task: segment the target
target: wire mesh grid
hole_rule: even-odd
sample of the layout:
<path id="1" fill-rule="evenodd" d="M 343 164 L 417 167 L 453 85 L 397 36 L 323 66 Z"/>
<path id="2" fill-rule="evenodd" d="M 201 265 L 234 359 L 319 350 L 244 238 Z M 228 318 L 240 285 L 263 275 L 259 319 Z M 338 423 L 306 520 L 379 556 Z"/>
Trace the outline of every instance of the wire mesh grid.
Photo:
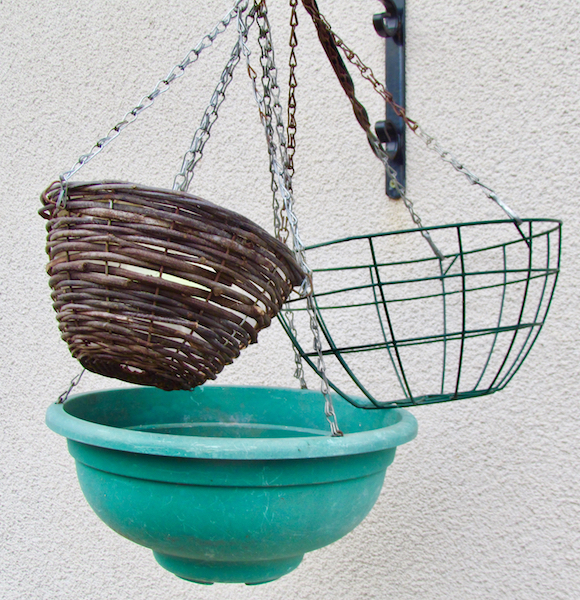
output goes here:
<path id="1" fill-rule="evenodd" d="M 524 361 L 538 336 L 547 314 L 559 271 L 561 222 L 549 219 L 525 219 L 518 229 L 511 220 L 477 222 L 426 228 L 445 255 L 442 260 L 434 256 L 418 229 L 358 236 L 329 242 L 307 248 L 307 258 L 314 274 L 316 317 L 323 335 L 323 350 L 329 384 L 334 391 L 353 404 L 362 408 L 390 408 L 448 401 L 490 394 L 505 387 Z M 315 351 L 306 348 L 311 345 L 305 299 L 292 299 L 285 307 L 294 314 L 295 331 L 290 327 L 287 314 L 279 314 L 280 321 L 304 360 L 317 372 Z"/>

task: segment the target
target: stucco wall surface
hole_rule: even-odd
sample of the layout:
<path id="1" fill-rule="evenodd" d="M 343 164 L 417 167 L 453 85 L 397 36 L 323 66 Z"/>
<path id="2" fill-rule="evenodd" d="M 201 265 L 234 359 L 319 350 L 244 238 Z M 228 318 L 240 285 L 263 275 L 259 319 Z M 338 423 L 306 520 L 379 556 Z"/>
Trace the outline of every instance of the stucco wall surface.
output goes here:
<path id="1" fill-rule="evenodd" d="M 579 423 L 578 274 L 580 267 L 578 191 L 580 143 L 580 4 L 575 0 L 552 3 L 536 0 L 408 0 L 407 111 L 526 216 L 564 219 L 562 273 L 548 320 L 526 363 L 506 390 L 486 398 L 412 409 L 419 422 L 419 438 L 399 450 L 378 503 L 364 523 L 344 539 L 307 557 L 298 569 L 277 582 L 261 587 L 215 585 L 208 589 L 181 581 L 157 566 L 150 552 L 117 536 L 99 521 L 83 499 L 65 442 L 46 428 L 43 413 L 80 369 L 59 337 L 44 269 L 45 222 L 37 215 L 39 193 L 137 103 L 229 8 L 230 0 L 155 1 L 0 0 L 0 232 L 3 256 L 0 262 L 0 383 L 0 597 L 6 600 L 278 599 L 511 600 L 580 599 Z M 295 189 L 302 236 L 307 243 L 412 225 L 403 205 L 385 199 L 383 170 L 372 154 L 326 61 L 307 16 L 300 11 L 298 142 Z M 225 34 L 178 83 L 78 175 L 78 179 L 117 179 L 169 187 L 234 40 Z M 270 229 L 269 175 L 264 139 L 247 75 L 239 68 L 190 191 L 238 211 Z M 408 190 L 426 224 L 501 217 L 497 207 L 413 139 L 409 141 Z M 293 386 L 292 350 L 277 322 L 218 379 L 219 383 Z M 337 31 L 381 77 L 383 44 L 372 29 L 372 15 L 382 7 L 376 0 L 319 0 L 320 7 Z M 283 82 L 286 78 L 288 8 L 282 0 L 269 1 Z M 384 115 L 380 99 L 357 77 L 357 91 L 375 121 Z M 82 382 L 81 390 L 114 387 L 118 384 L 89 374 Z"/>

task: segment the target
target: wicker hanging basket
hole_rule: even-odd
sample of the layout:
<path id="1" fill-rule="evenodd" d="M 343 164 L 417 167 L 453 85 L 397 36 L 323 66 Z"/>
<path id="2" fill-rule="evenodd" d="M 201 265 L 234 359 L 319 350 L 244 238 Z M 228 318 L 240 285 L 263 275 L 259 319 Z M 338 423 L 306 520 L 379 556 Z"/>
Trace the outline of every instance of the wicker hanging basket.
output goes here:
<path id="1" fill-rule="evenodd" d="M 190 389 L 216 377 L 226 364 L 230 364 L 248 344 L 256 342 L 258 332 L 269 325 L 294 287 L 302 282 L 304 277 L 289 248 L 245 217 L 186 193 L 117 182 L 68 183 L 65 203 L 58 205 L 61 185 L 56 181 L 42 194 L 40 214 L 48 220 L 47 252 L 50 259 L 47 268 L 60 330 L 72 354 L 87 370 L 133 383 L 156 386 L 165 390 Z"/>

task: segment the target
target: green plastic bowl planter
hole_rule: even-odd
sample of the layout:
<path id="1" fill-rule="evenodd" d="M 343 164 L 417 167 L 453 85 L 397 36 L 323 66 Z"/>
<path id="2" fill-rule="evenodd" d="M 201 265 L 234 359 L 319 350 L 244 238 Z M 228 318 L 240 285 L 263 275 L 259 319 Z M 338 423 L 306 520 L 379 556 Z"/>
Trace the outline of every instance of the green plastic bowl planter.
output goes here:
<path id="1" fill-rule="evenodd" d="M 402 408 L 383 411 L 359 410 L 343 402 L 335 407 L 344 437 L 330 437 L 323 409 L 323 397 L 319 392 L 289 389 L 205 386 L 186 392 L 166 392 L 153 388 L 132 388 L 80 394 L 72 397 L 64 404 L 52 404 L 47 411 L 47 424 L 52 430 L 68 438 L 68 448 L 76 462 L 79 481 L 85 497 L 98 516 L 117 533 L 152 550 L 159 564 L 181 578 L 200 583 L 226 582 L 263 583 L 277 579 L 298 567 L 305 553 L 330 544 L 354 529 L 370 511 L 379 495 L 387 468 L 393 460 L 397 446 L 413 439 L 417 431 L 416 419 Z"/>

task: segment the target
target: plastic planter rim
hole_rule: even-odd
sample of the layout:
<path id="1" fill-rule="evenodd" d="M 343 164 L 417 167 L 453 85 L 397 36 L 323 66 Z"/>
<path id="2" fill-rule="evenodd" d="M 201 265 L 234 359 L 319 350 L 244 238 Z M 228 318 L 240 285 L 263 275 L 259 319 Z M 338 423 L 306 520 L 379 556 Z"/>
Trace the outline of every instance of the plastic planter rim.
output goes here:
<path id="1" fill-rule="evenodd" d="M 186 436 L 140 431 L 100 424 L 76 417 L 67 411 L 67 406 L 76 398 L 80 398 L 99 392 L 89 392 L 73 396 L 63 404 L 52 404 L 46 412 L 46 423 L 51 430 L 71 440 L 99 447 L 142 454 L 207 459 L 250 460 L 266 460 L 333 457 L 367 453 L 395 447 L 412 440 L 417 434 L 417 422 L 412 414 L 402 409 L 388 409 L 396 414 L 398 420 L 391 425 L 347 434 L 343 437 L 318 436 L 275 438 L 239 438 Z M 270 390 L 309 394 L 320 396 L 320 392 L 292 389 L 260 387 L 245 387 L 257 393 L 266 393 Z M 234 390 L 239 386 L 207 386 L 214 394 L 220 390 Z M 108 390 L 106 392 L 139 390 L 143 388 L 125 388 L 121 390 Z"/>

